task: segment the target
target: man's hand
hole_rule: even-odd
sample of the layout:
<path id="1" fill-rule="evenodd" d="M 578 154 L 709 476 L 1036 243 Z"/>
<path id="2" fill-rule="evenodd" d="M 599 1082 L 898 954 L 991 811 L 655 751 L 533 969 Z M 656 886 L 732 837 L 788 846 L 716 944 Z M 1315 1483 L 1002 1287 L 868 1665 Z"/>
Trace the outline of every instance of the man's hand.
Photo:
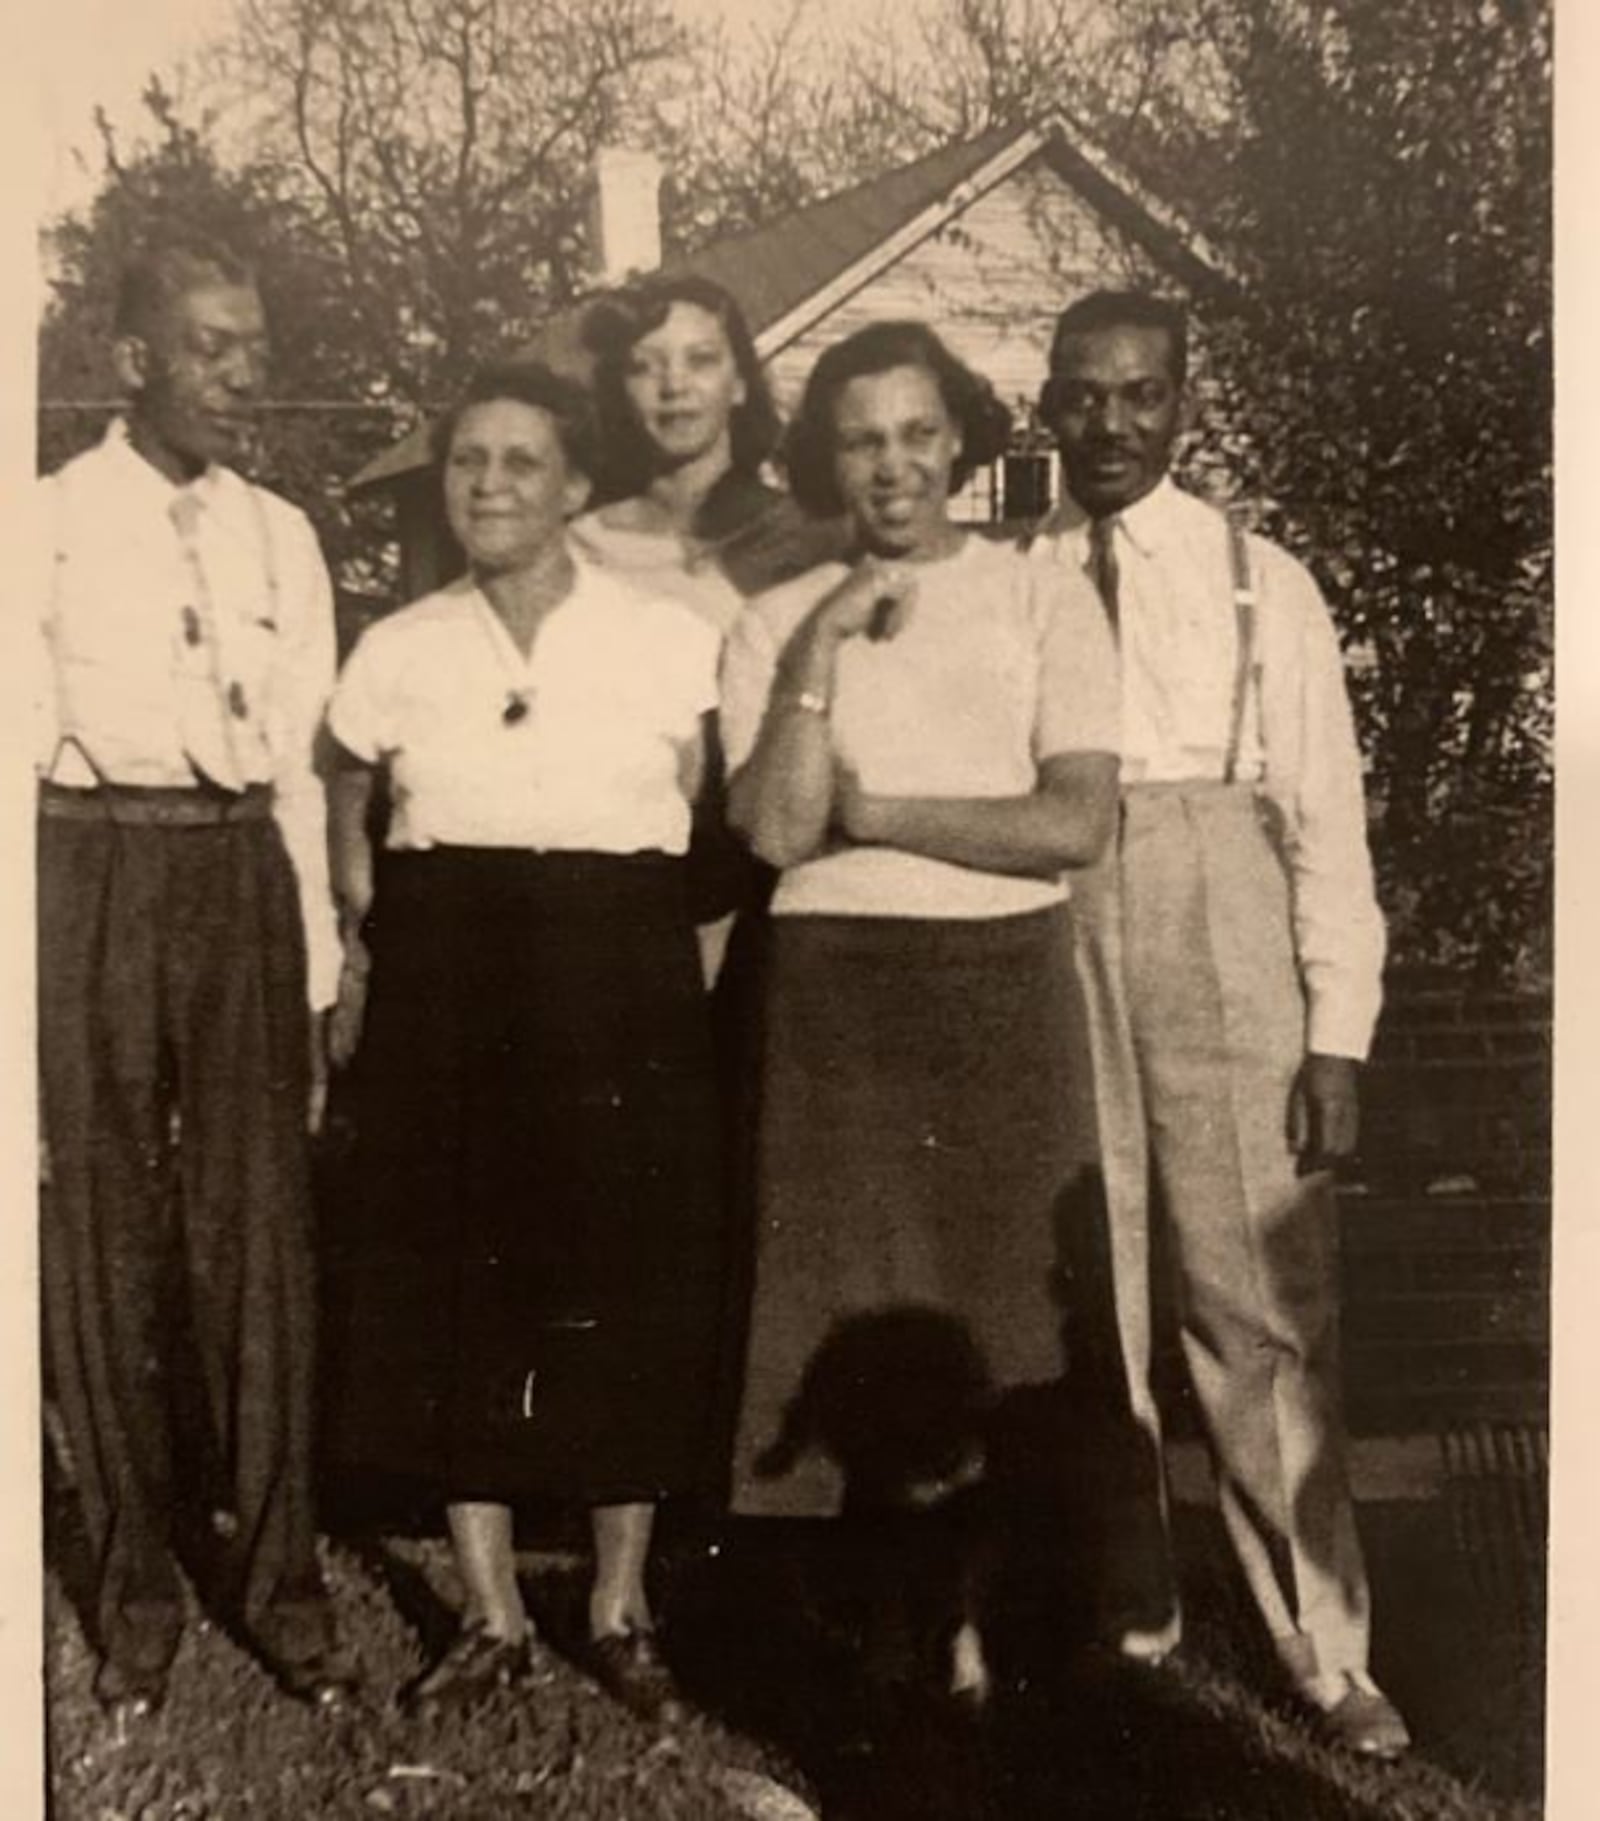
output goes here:
<path id="1" fill-rule="evenodd" d="M 319 1133 L 323 1125 L 328 1091 L 328 1013 L 314 1010 L 310 1018 L 308 1129 L 313 1136 Z"/>
<path id="2" fill-rule="evenodd" d="M 1299 1159 L 1300 1174 L 1334 1170 L 1355 1153 L 1359 1132 L 1358 1062 L 1350 1058 L 1311 1053 L 1306 1056 L 1291 1092 L 1288 1114 L 1288 1140 Z"/>

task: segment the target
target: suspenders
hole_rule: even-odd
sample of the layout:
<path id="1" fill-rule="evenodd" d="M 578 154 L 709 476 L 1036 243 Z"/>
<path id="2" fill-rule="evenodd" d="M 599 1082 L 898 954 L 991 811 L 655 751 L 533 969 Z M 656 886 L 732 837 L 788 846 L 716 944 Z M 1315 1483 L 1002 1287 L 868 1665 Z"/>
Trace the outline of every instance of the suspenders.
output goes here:
<path id="1" fill-rule="evenodd" d="M 1232 785 L 1237 779 L 1245 716 L 1253 673 L 1255 669 L 1256 598 L 1244 525 L 1236 507 L 1225 512 L 1228 535 L 1231 582 L 1237 634 L 1237 658 L 1223 780 Z"/>
<path id="2" fill-rule="evenodd" d="M 49 763 L 41 775 L 46 781 L 53 778 L 63 751 L 68 745 L 75 747 L 100 786 L 109 781 L 80 732 L 73 725 L 67 707 L 63 668 L 58 648 L 61 571 L 67 560 L 65 526 L 69 517 L 65 478 L 59 473 L 52 477 L 53 533 L 48 598 L 44 620 L 45 637 L 52 650 L 52 676 L 57 706 L 57 739 Z M 281 591 L 276 547 L 259 488 L 245 482 L 258 536 L 269 611 L 264 624 L 276 634 L 281 621 Z"/>
<path id="3" fill-rule="evenodd" d="M 1256 596 L 1244 523 L 1237 507 L 1225 509 L 1232 597 L 1236 627 L 1236 661 L 1222 780 L 1229 784 L 1237 783 L 1245 720 L 1252 684 L 1258 669 L 1256 650 Z M 1114 640 L 1118 635 L 1118 613 L 1116 607 L 1114 578 L 1110 589 L 1096 569 L 1094 559 L 1095 546 L 1091 543 L 1090 573 L 1103 600 Z"/>
<path id="4" fill-rule="evenodd" d="M 64 525 L 68 517 L 65 476 L 58 474 L 52 477 L 52 553 L 49 582 L 49 595 L 43 623 L 45 638 L 51 652 L 51 681 L 56 703 L 56 741 L 48 763 L 41 775 L 45 781 L 53 780 L 64 750 L 68 746 L 74 747 L 94 777 L 96 788 L 109 782 L 92 752 L 75 727 L 67 705 L 64 670 L 59 643 L 59 610 L 61 587 L 61 572 L 67 560 Z"/>

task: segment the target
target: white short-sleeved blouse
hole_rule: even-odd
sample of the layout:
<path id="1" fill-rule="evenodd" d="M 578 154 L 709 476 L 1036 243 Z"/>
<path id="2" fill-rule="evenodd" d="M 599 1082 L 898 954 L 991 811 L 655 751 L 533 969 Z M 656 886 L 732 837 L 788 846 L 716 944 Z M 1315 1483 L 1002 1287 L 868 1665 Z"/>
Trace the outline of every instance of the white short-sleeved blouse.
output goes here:
<path id="1" fill-rule="evenodd" d="M 1118 751 L 1119 697 L 1116 655 L 1099 598 L 1085 575 L 1029 564 L 1015 549 L 969 535 L 952 556 L 916 567 L 917 592 L 908 624 L 891 640 L 849 639 L 839 651 L 830 724 L 836 752 L 870 794 L 934 798 L 1009 797 L 1033 790 L 1040 760 L 1062 753 Z M 1046 907 L 1066 897 L 1065 883 L 995 874 L 889 848 L 841 842 L 782 874 L 773 903 L 774 913 L 972 918 L 1013 914 Z M 732 630 L 723 659 L 721 726 L 730 771 L 743 764 L 755 746 L 782 650 L 815 605 L 847 574 L 844 565 L 827 563 L 757 598 Z"/>
<path id="2" fill-rule="evenodd" d="M 717 634 L 702 620 L 677 602 L 660 600 L 579 558 L 572 592 L 543 622 L 525 660 L 490 605 L 466 579 L 379 620 L 363 634 L 339 678 L 327 716 L 333 736 L 358 759 L 390 766 L 393 803 L 388 845 L 400 849 L 440 844 L 625 853 L 653 850 L 682 855 L 688 844 L 692 811 L 680 783 L 680 752 L 716 701 Z M 505 718 L 512 701 L 526 703 L 526 712 Z"/>

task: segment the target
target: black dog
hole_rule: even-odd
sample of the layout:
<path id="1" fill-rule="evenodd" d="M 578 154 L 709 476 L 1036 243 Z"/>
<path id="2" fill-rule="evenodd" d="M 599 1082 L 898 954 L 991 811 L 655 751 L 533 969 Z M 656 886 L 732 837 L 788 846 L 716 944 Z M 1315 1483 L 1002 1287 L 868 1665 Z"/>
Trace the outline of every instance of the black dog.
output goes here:
<path id="1" fill-rule="evenodd" d="M 827 1454 L 844 1478 L 843 1528 L 811 1611 L 834 1641 L 857 1653 L 870 1687 L 933 1690 L 971 1710 L 981 1710 L 991 1695 L 991 1676 L 984 1643 L 984 1610 L 998 1555 L 998 1528 L 986 1474 L 993 1388 L 981 1354 L 962 1323 L 936 1309 L 910 1305 L 841 1318 L 810 1362 L 778 1439 L 757 1464 L 759 1473 L 781 1475 L 812 1448 Z"/>

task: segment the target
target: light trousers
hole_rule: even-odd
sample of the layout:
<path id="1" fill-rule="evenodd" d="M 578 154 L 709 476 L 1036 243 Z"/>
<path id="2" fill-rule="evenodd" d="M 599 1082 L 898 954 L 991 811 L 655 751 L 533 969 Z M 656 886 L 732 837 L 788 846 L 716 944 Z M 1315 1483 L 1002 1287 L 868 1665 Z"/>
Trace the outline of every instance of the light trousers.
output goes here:
<path id="1" fill-rule="evenodd" d="M 1157 1184 L 1174 1273 L 1181 1347 L 1213 1456 L 1223 1517 L 1251 1594 L 1285 1666 L 1293 1677 L 1366 1668 L 1369 1634 L 1368 1587 L 1350 1500 L 1340 1400 L 1336 1209 L 1329 1175 L 1298 1176 L 1287 1127 L 1291 1092 L 1305 1053 L 1305 1004 L 1293 947 L 1288 880 L 1267 821 L 1272 811 L 1249 785 L 1127 786 L 1116 852 L 1075 884 L 1079 965 L 1089 1018 L 1108 1213 L 1116 1322 L 1132 1417 L 1159 1450 L 1161 1420 L 1151 1388 L 1151 1222 Z M 1170 1564 L 1160 1564 L 1154 1577 L 1170 1589 Z"/>

